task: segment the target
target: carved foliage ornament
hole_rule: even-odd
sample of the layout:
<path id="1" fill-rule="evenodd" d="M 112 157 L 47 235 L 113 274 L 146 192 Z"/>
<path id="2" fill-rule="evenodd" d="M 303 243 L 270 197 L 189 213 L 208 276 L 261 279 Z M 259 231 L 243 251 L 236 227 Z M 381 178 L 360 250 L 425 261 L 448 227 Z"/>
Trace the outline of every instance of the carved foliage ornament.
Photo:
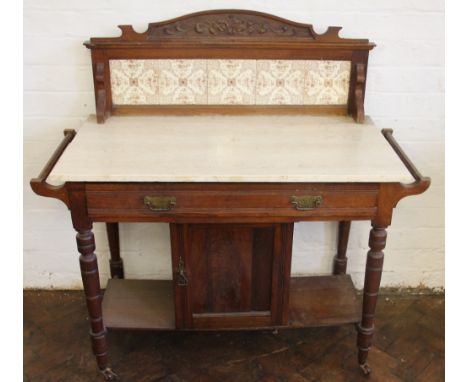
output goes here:
<path id="1" fill-rule="evenodd" d="M 314 34 L 309 25 L 301 24 L 287 21 L 273 16 L 261 14 L 238 12 L 214 12 L 210 13 L 195 14 L 166 22 L 149 24 L 147 35 L 147 40 L 155 40 L 159 38 L 196 37 L 253 37 L 257 36 L 276 37 L 303 37 L 314 38 Z"/>
<path id="2" fill-rule="evenodd" d="M 175 24 L 162 28 L 163 33 L 167 35 L 173 36 L 177 35 L 186 36 L 193 34 L 203 35 L 224 36 L 240 36 L 263 35 L 288 36 L 293 36 L 298 33 L 296 28 L 288 25 L 282 25 L 276 22 L 257 21 L 241 15 L 236 16 L 232 15 L 229 15 L 211 20 L 206 17 L 199 21 L 195 20 L 190 20 L 183 22 L 176 22 Z M 155 35 L 159 35 L 158 30 L 150 27 L 149 33 L 149 38 Z"/>

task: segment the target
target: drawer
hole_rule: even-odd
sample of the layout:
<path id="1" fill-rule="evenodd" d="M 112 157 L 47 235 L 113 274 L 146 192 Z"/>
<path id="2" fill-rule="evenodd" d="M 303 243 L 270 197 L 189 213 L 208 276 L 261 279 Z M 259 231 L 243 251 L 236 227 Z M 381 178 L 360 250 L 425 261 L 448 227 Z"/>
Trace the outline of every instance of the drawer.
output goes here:
<path id="1" fill-rule="evenodd" d="M 338 213 L 345 214 L 360 214 L 365 218 L 374 214 L 377 203 L 378 185 L 360 184 L 349 185 L 327 184 L 323 185 L 271 184 L 155 184 L 141 184 L 88 184 L 86 189 L 88 212 L 91 218 L 108 220 L 112 218 L 140 218 L 147 220 L 176 221 L 180 218 L 214 218 L 247 216 L 264 217 L 277 217 L 284 222 L 286 217 L 295 220 L 311 220 L 315 217 L 331 217 Z"/>

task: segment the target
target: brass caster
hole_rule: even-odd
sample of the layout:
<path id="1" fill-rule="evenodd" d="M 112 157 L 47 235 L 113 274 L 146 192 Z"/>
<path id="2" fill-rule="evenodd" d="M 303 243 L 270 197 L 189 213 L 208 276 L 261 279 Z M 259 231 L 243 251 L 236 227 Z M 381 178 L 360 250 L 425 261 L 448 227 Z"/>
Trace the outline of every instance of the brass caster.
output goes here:
<path id="1" fill-rule="evenodd" d="M 115 381 L 120 379 L 116 373 L 109 367 L 106 368 L 99 371 L 103 374 L 105 380 L 108 381 Z"/>
<path id="2" fill-rule="evenodd" d="M 359 365 L 364 375 L 369 375 L 371 373 L 371 369 L 368 363 L 366 361 L 366 363 Z"/>

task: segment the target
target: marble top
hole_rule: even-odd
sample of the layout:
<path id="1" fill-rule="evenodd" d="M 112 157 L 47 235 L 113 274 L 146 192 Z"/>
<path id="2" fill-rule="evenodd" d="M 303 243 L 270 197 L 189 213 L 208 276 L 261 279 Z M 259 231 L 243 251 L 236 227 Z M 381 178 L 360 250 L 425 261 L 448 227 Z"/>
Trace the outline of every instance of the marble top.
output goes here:
<path id="1" fill-rule="evenodd" d="M 398 182 L 411 183 L 413 178 L 376 126 L 369 119 L 363 124 L 356 124 L 350 117 L 332 116 L 289 116 L 285 115 L 219 116 L 114 116 L 99 126 L 92 115 L 81 127 L 76 136 L 67 148 L 48 177 L 48 183 L 59 184 L 69 181 L 136 182 Z"/>

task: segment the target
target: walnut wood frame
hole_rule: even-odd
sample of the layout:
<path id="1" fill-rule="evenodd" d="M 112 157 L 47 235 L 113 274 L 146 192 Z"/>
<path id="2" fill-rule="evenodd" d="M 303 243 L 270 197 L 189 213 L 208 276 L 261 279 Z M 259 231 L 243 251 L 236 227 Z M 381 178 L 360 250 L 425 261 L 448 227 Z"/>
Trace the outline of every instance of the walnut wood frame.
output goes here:
<path id="1" fill-rule="evenodd" d="M 56 198 L 65 203 L 70 210 L 73 224 L 78 234 L 77 238 L 86 297 L 91 321 L 91 337 L 98 364 L 106 378 L 113 379 L 114 374 L 108 365 L 104 326 L 102 320 L 101 299 L 97 265 L 94 253 L 94 238 L 91 231 L 93 222 L 166 222 L 177 225 L 192 223 L 292 223 L 298 221 L 318 221 L 331 220 L 340 221 L 339 247 L 334 267 L 334 274 L 344 274 L 346 244 L 350 220 L 371 220 L 373 228 L 370 235 L 364 291 L 362 320 L 358 327 L 359 363 L 365 373 L 371 371 L 366 361 L 374 330 L 374 315 L 381 275 L 386 234 L 385 230 L 391 223 L 393 209 L 402 198 L 423 193 L 430 186 L 430 179 L 422 176 L 393 138 L 391 130 L 382 130 L 384 135 L 415 179 L 412 184 L 390 183 L 357 183 L 351 184 L 329 183 L 134 183 L 67 182 L 61 186 L 51 186 L 45 180 L 75 134 L 74 130 L 66 130 L 64 139 L 39 176 L 31 181 L 31 186 L 38 195 Z M 200 195 L 207 192 L 212 203 L 202 200 L 196 211 L 189 206 L 165 212 L 155 213 L 143 208 L 136 208 L 131 204 L 139 199 L 143 207 L 142 195 L 148 193 L 157 194 L 177 193 L 191 196 L 195 200 L 200 200 Z M 272 208 L 280 200 L 287 206 L 291 194 L 306 195 L 312 193 L 322 195 L 324 202 L 320 208 L 308 211 L 299 211 L 292 206 Z M 244 197 L 241 204 L 227 208 L 216 204 L 218 199 L 226 201 L 226 195 L 236 196 L 241 193 Z M 114 265 L 113 276 L 122 277 L 124 272 L 120 257 L 113 252 Z M 288 321 L 284 317 L 272 325 L 277 327 L 279 321 L 284 325 Z M 289 274 L 290 260 L 285 263 L 285 274 Z M 183 306 L 183 296 L 176 292 L 180 301 L 176 305 Z M 292 244 L 292 229 L 289 229 L 288 239 Z M 282 293 L 287 299 L 288 291 L 287 285 Z M 178 242 L 177 238 L 172 238 L 171 243 Z M 287 314 L 286 308 L 282 308 L 282 314 Z"/>
<path id="2" fill-rule="evenodd" d="M 322 35 L 316 34 L 311 26 L 256 12 L 231 10 L 202 12 L 163 22 L 150 24 L 146 33 L 138 34 L 129 26 L 121 26 L 123 36 L 116 38 L 94 38 L 85 44 L 92 52 L 97 115 L 100 124 L 111 114 L 169 113 L 178 114 L 209 112 L 232 113 L 262 112 L 269 111 L 292 113 L 327 112 L 334 114 L 349 113 L 358 121 L 364 120 L 364 99 L 368 53 L 375 45 L 365 40 L 342 39 L 337 36 L 340 28 L 332 27 Z M 252 323 L 244 317 L 234 317 L 234 323 L 251 327 L 282 327 L 288 324 L 288 311 L 290 260 L 292 245 L 293 223 L 299 221 L 339 221 L 338 248 L 333 271 L 336 277 L 345 277 L 347 241 L 352 220 L 370 220 L 372 224 L 366 270 L 362 314 L 358 328 L 358 362 L 366 375 L 370 370 L 366 361 L 374 330 L 374 316 L 382 268 L 387 228 L 391 223 L 393 209 L 402 198 L 423 193 L 430 186 L 430 179 L 422 176 L 394 139 L 391 130 L 382 130 L 383 134 L 414 178 L 412 184 L 390 183 L 168 183 L 68 182 L 60 186 L 50 186 L 46 179 L 76 133 L 72 130 L 65 130 L 65 137 L 38 177 L 31 180 L 31 188 L 39 195 L 60 199 L 70 209 L 73 225 L 76 231 L 84 287 L 90 319 L 92 346 L 99 366 L 105 378 L 110 380 L 116 377 L 108 363 L 105 325 L 103 320 L 100 288 L 92 228 L 93 222 L 107 222 L 111 254 L 112 277 L 123 278 L 123 265 L 119 250 L 117 222 L 166 222 L 171 224 L 174 281 L 178 276 L 177 259 L 183 259 L 184 249 L 179 247 L 185 242 L 184 234 L 189 224 L 275 224 L 281 228 L 281 264 L 277 265 L 276 277 L 278 300 L 282 303 L 272 309 L 273 317 L 269 324 L 263 317 L 252 318 Z M 109 59 L 118 58 L 312 58 L 352 60 L 352 72 L 348 105 L 344 108 L 274 107 L 172 107 L 117 107 L 112 105 L 110 90 Z M 177 195 L 177 206 L 169 211 L 155 212 L 147 209 L 142 200 L 146 194 L 163 196 Z M 177 328 L 187 328 L 188 317 L 185 289 L 174 286 Z M 290 196 L 311 195 L 320 195 L 323 201 L 319 208 L 302 211 L 290 203 Z M 222 327 L 215 317 L 206 324 L 212 328 Z M 229 20 L 220 27 L 219 20 Z"/>
<path id="3" fill-rule="evenodd" d="M 205 114 L 209 113 L 236 114 L 272 113 L 299 114 L 350 114 L 358 122 L 364 122 L 364 102 L 368 57 L 369 51 L 376 46 L 365 39 L 352 39 L 340 38 L 338 34 L 342 27 L 331 27 L 323 34 L 317 34 L 311 25 L 298 23 L 260 12 L 241 10 L 216 10 L 195 13 L 159 23 L 150 23 L 146 32 L 136 33 L 130 25 L 121 25 L 122 36 L 113 38 L 92 38 L 84 44 L 91 50 L 95 92 L 96 112 L 98 123 L 103 123 L 110 115 L 173 114 Z M 209 105 L 153 105 L 149 106 L 113 105 L 111 92 L 109 59 L 157 59 L 306 59 L 345 60 L 351 62 L 351 73 L 347 105 L 315 106 L 249 106 Z"/>

